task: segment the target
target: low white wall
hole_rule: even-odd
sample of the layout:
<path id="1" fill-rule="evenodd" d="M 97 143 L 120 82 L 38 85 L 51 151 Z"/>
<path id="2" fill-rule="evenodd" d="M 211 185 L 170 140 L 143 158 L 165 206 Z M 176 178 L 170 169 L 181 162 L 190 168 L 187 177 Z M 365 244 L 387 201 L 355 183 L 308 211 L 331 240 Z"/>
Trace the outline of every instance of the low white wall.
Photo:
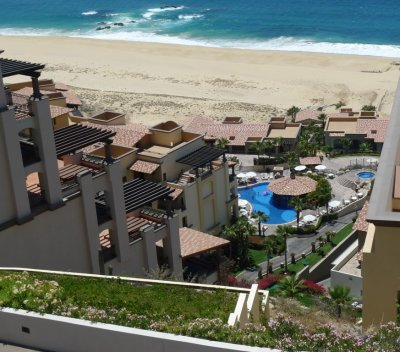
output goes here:
<path id="1" fill-rule="evenodd" d="M 363 286 L 362 281 L 362 277 L 334 270 L 331 270 L 331 287 L 338 286 L 350 287 L 350 294 L 355 297 L 359 300 L 362 301 L 362 288 Z"/>
<path id="2" fill-rule="evenodd" d="M 100 323 L 91 323 L 87 321 L 45 314 L 43 315 L 25 311 L 5 308 L 0 311 L 0 341 L 24 347 L 50 351 L 99 352 L 117 351 L 122 352 L 126 351 L 145 352 L 216 352 L 235 351 L 266 352 L 279 351 L 273 349 L 252 347 L 212 341 L 132 328 Z"/>

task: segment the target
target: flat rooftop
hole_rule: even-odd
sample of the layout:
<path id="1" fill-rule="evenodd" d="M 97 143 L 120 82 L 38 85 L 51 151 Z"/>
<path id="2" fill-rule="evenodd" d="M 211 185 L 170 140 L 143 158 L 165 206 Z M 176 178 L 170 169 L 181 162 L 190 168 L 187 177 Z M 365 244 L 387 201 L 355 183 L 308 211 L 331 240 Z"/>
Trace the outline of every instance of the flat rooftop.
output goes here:
<path id="1" fill-rule="evenodd" d="M 346 119 L 344 118 L 339 120 L 338 118 L 333 119 L 329 118 L 327 124 L 325 128 L 325 131 L 332 132 L 344 132 L 347 134 L 355 134 L 358 132 L 357 129 L 357 119 Z"/>
<path id="2" fill-rule="evenodd" d="M 300 125 L 296 126 L 286 125 L 285 128 L 273 128 L 272 126 L 268 135 L 268 138 L 275 138 L 280 137 L 284 138 L 293 139 L 297 137 L 300 129 Z"/>

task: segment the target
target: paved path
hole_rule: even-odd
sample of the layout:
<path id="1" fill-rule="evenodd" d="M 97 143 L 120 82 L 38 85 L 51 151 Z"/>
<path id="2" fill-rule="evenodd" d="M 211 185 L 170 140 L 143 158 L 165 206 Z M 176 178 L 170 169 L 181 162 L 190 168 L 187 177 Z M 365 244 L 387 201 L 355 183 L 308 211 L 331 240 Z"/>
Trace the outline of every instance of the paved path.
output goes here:
<path id="1" fill-rule="evenodd" d="M 357 215 L 355 211 L 342 217 L 336 220 L 329 224 L 325 225 L 318 230 L 318 233 L 310 237 L 302 238 L 293 237 L 287 239 L 288 249 L 288 261 L 290 261 L 290 253 L 294 253 L 298 255 L 302 253 L 309 253 L 311 250 L 311 242 L 315 242 L 318 237 L 324 234 L 329 231 L 337 232 L 343 227 L 348 224 L 352 222 L 352 218 Z M 257 271 L 253 272 L 245 270 L 237 276 L 248 281 L 252 282 L 258 279 L 258 275 Z M 279 267 L 280 263 L 284 262 L 284 255 L 273 258 L 270 262 L 274 269 Z M 264 272 L 266 272 L 267 268 L 267 261 L 259 264 Z"/>

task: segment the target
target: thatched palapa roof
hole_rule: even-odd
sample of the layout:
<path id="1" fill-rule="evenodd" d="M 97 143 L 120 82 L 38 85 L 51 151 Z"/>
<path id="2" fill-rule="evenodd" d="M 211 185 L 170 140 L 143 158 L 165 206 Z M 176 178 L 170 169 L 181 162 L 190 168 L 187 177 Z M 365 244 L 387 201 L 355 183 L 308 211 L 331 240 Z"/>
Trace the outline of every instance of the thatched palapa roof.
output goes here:
<path id="1" fill-rule="evenodd" d="M 289 176 L 270 181 L 269 188 L 274 194 L 280 195 L 293 196 L 298 196 L 306 194 L 316 190 L 317 182 L 309 177 L 305 176 Z"/>

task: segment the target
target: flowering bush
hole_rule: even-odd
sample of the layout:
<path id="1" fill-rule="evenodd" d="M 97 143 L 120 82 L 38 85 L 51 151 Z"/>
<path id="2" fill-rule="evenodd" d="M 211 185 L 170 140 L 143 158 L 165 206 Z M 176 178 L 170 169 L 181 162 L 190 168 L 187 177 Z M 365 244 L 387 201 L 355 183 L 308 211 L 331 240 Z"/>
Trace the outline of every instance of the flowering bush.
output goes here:
<path id="1" fill-rule="evenodd" d="M 228 285 L 230 286 L 244 288 L 249 288 L 251 287 L 251 283 L 243 279 L 238 278 L 233 276 L 229 276 L 228 279 Z"/>
<path id="2" fill-rule="evenodd" d="M 310 280 L 304 280 L 303 283 L 306 287 L 307 291 L 312 294 L 318 295 L 322 295 L 326 294 L 327 291 L 325 287 L 314 282 Z"/>
<path id="3" fill-rule="evenodd" d="M 266 289 L 270 287 L 279 281 L 285 276 L 276 274 L 271 274 L 269 275 L 268 275 L 259 280 L 258 283 L 260 289 Z"/>
<path id="4" fill-rule="evenodd" d="M 324 325 L 310 331 L 291 317 L 284 316 L 279 314 L 265 325 L 248 323 L 243 328 L 227 326 L 227 316 L 213 318 L 209 316 L 218 314 L 218 307 L 211 303 L 212 298 L 219 297 L 220 306 L 231 299 L 224 290 L 206 291 L 180 288 L 193 310 L 198 300 L 202 299 L 202 317 L 196 317 L 197 313 L 190 315 L 181 308 L 185 303 L 181 298 L 178 305 L 174 303 L 165 310 L 151 310 L 147 301 L 144 309 L 140 305 L 150 293 L 145 285 L 138 287 L 140 293 L 137 301 L 129 307 L 128 296 L 122 300 L 118 297 L 113 285 L 117 285 L 123 295 L 132 294 L 135 285 L 117 280 L 110 281 L 91 279 L 79 279 L 71 277 L 57 277 L 58 282 L 45 276 L 24 273 L 17 273 L 4 275 L 0 274 L 0 306 L 31 310 L 41 313 L 47 313 L 99 322 L 114 324 L 181 335 L 253 346 L 275 348 L 290 352 L 299 351 L 322 352 L 327 351 L 332 352 L 353 351 L 351 352 L 399 351 L 400 341 L 400 327 L 392 323 L 385 326 L 367 336 L 337 332 L 333 326 Z M 282 276 L 270 275 L 262 279 L 265 284 L 279 280 Z M 72 292 L 79 287 L 81 295 L 66 294 L 67 291 Z M 171 287 L 161 286 L 160 290 L 166 290 L 170 295 L 172 301 Z M 113 294 L 108 296 L 105 290 L 111 286 Z M 203 314 L 211 306 L 210 315 Z M 167 306 L 168 302 L 164 299 L 161 306 Z M 106 295 L 107 305 L 101 302 Z M 152 290 L 158 285 L 151 285 Z M 133 310 L 139 306 L 139 311 Z"/>

